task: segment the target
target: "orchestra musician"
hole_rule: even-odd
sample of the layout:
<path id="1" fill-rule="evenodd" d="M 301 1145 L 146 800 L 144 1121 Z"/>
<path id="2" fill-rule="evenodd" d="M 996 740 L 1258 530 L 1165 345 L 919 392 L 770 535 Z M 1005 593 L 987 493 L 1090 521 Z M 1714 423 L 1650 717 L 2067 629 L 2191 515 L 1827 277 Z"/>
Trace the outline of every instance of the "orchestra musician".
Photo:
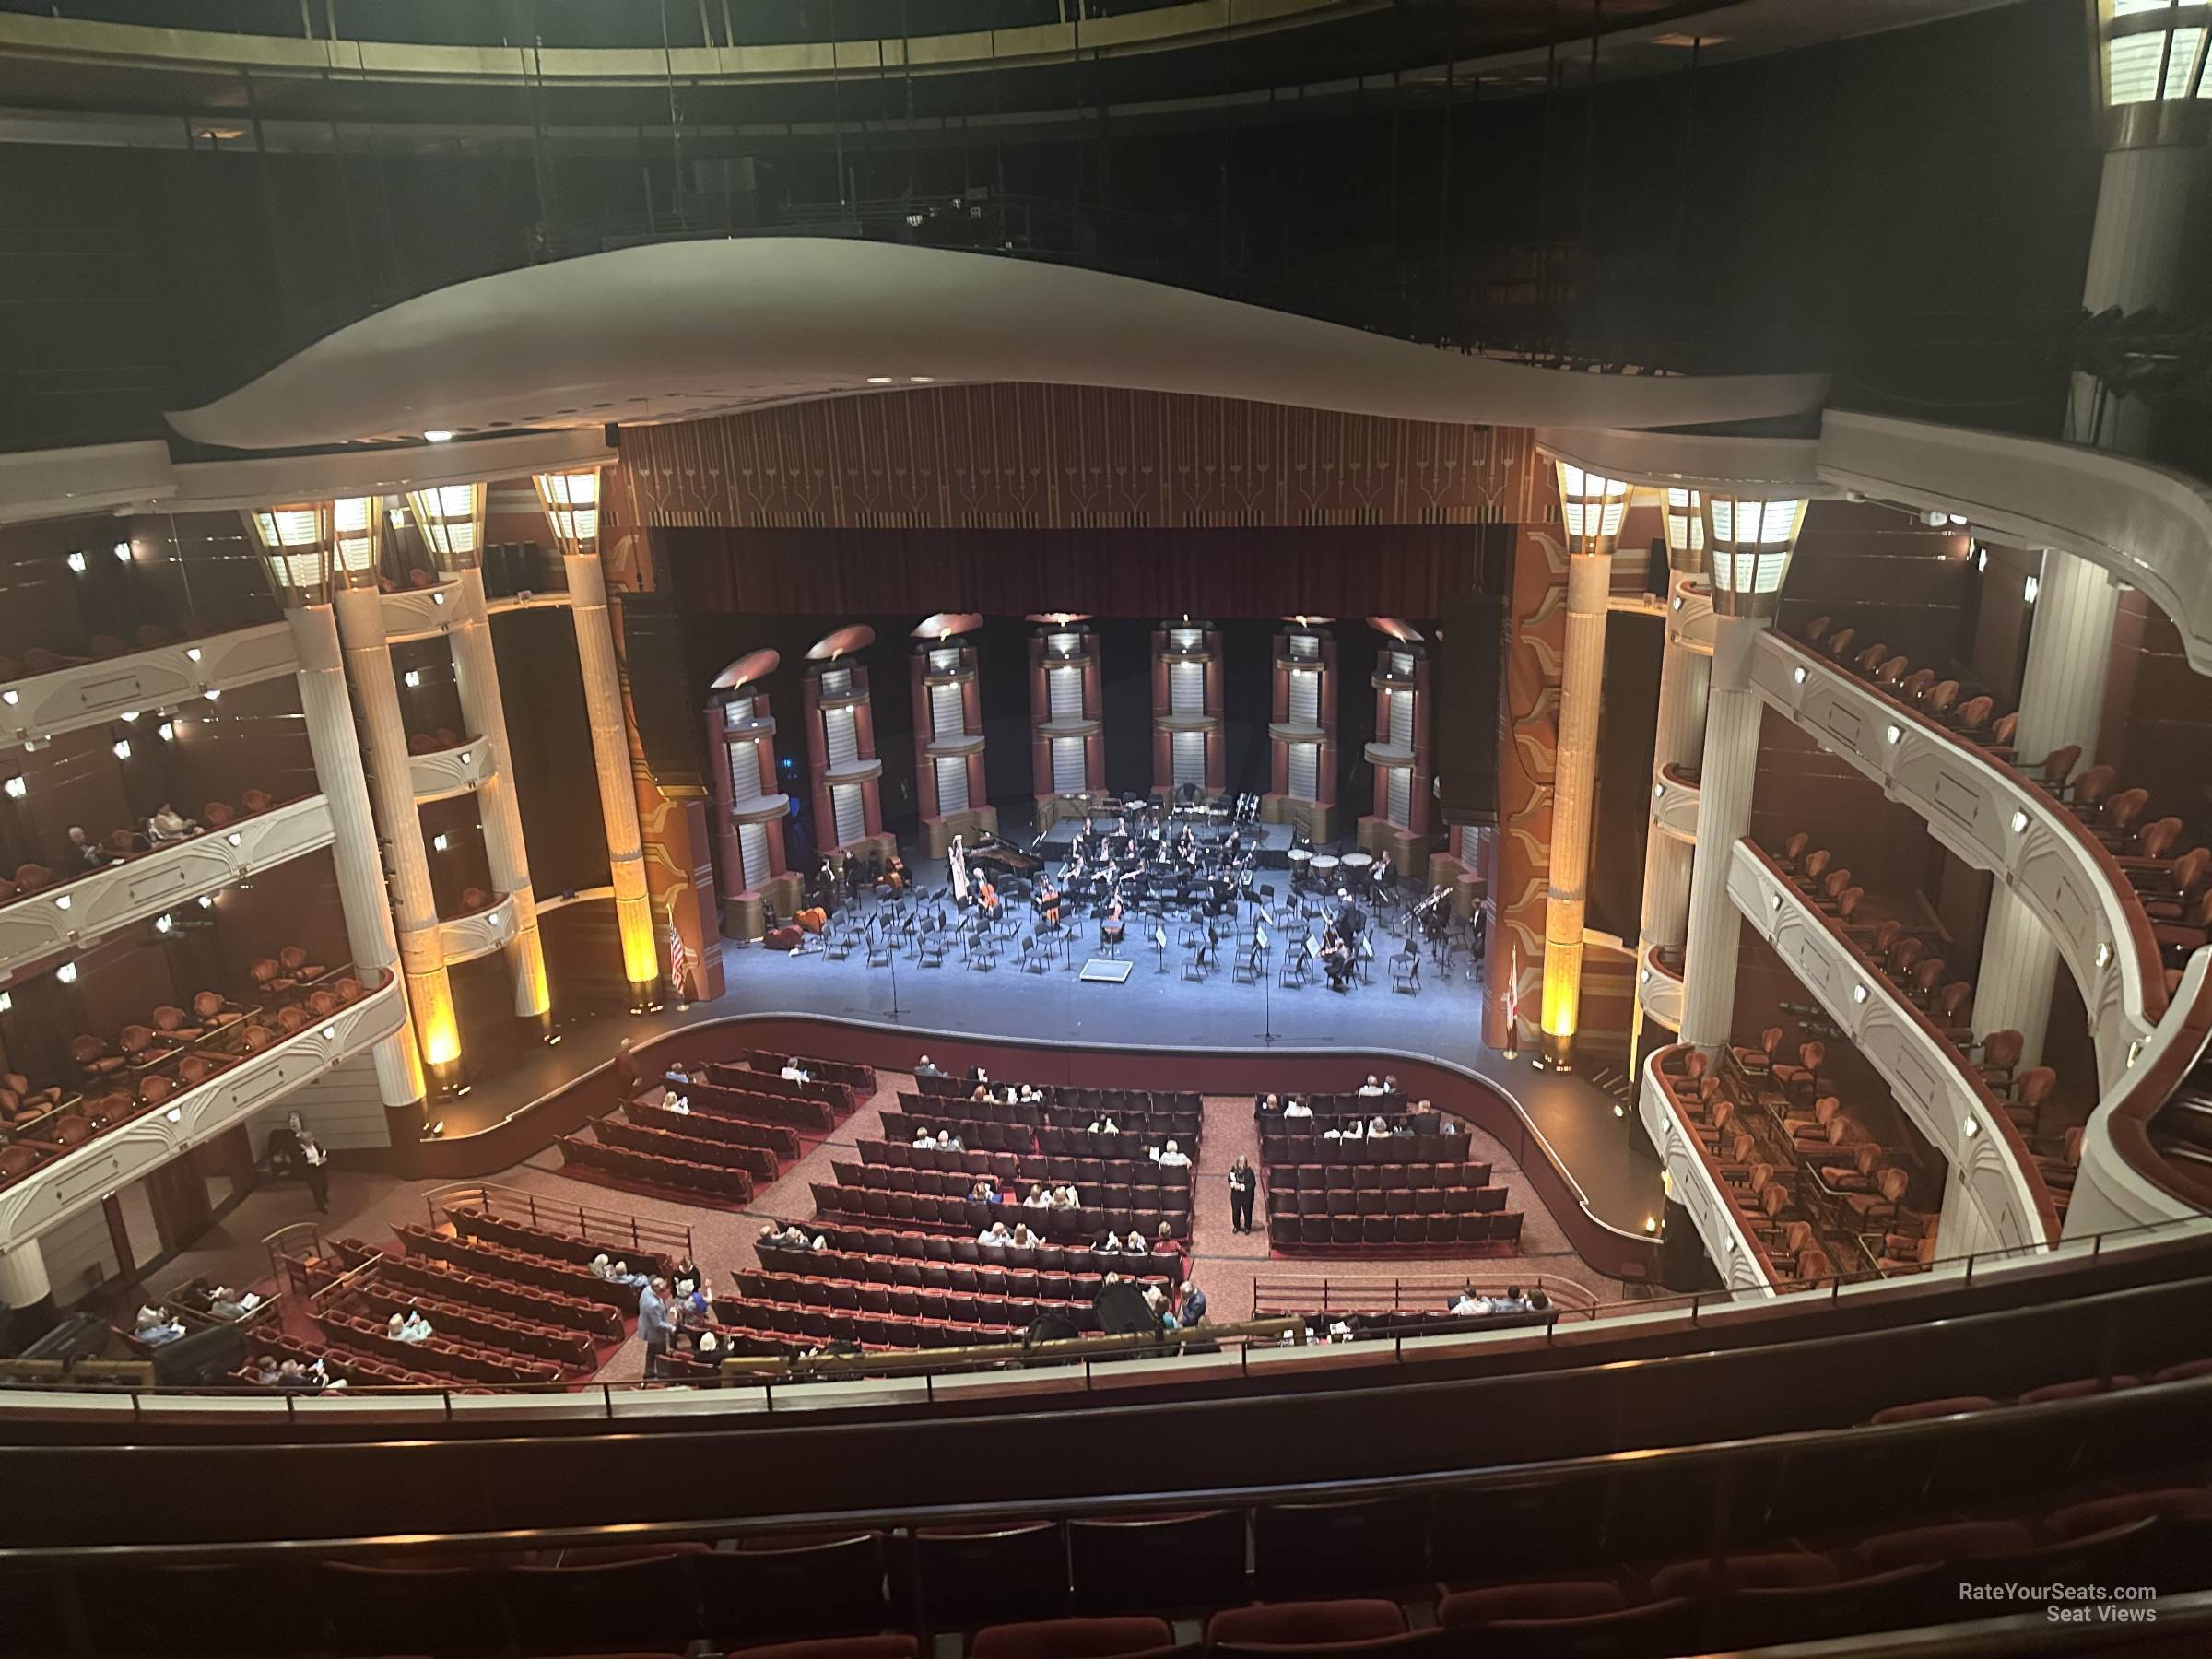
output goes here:
<path id="1" fill-rule="evenodd" d="M 1100 935 L 1102 944 L 1120 945 L 1125 937 L 1125 924 L 1124 909 L 1117 888 L 1110 896 L 1106 909 L 1101 919 Z"/>
<path id="2" fill-rule="evenodd" d="M 1326 972 L 1330 989 L 1341 992 L 1348 991 L 1355 962 L 1353 948 L 1341 932 L 1332 932 L 1322 954 L 1322 964 Z"/>
<path id="3" fill-rule="evenodd" d="M 1035 901 L 1040 915 L 1047 924 L 1056 926 L 1060 920 L 1060 892 L 1050 873 L 1046 871 L 1041 874 Z"/>
<path id="4" fill-rule="evenodd" d="M 910 879 L 908 869 L 902 857 L 893 850 L 884 866 L 884 878 L 894 893 L 903 892 Z"/>
<path id="5" fill-rule="evenodd" d="M 974 887 L 978 907 L 986 917 L 995 921 L 999 911 L 999 900 L 996 889 L 987 873 L 979 873 Z"/>

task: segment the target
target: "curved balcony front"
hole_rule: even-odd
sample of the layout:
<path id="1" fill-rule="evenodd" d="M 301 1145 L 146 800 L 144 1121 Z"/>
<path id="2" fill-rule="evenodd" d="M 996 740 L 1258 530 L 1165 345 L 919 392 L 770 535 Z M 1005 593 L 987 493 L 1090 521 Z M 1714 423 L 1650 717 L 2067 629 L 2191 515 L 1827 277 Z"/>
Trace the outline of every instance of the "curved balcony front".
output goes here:
<path id="1" fill-rule="evenodd" d="M 2194 954 L 2172 999 L 2172 1008 L 2113 1089 L 2110 1090 L 2087 1125 L 2066 1222 L 2069 1238 L 2129 1227 L 2178 1222 L 2212 1223 L 2212 1164 L 2171 1158 L 2154 1137 L 2163 1113 L 2177 1106 L 2194 1107 L 2189 1084 L 2201 1081 L 2207 1060 L 2212 1058 L 2212 948 Z"/>
<path id="2" fill-rule="evenodd" d="M 36 1237 L 196 1145 L 217 1136 L 350 1057 L 404 1029 L 408 1011 L 399 981 L 388 975 L 383 984 L 330 1016 L 233 1063 L 200 1083 L 138 1109 L 136 1114 L 47 1160 L 0 1191 L 0 1253 Z"/>
<path id="3" fill-rule="evenodd" d="M 1700 784 L 1670 763 L 1654 769 L 1653 821 L 1659 830 L 1692 844 L 1696 841 L 1700 798 Z"/>
<path id="4" fill-rule="evenodd" d="M 0 685 L 0 747 L 16 747 L 116 719 L 128 712 L 152 711 L 298 671 L 299 662 L 290 626 L 279 622 L 153 648 L 120 656 L 81 662 Z"/>
<path id="5" fill-rule="evenodd" d="M 2074 814 L 2039 785 L 1900 701 L 1786 637 L 1769 631 L 1757 643 L 1753 681 L 1765 701 L 1919 814 L 1936 839 L 1964 861 L 2003 881 L 2041 918 L 2080 990 L 2097 1048 L 2100 1088 L 2110 1089 L 2168 1010 L 2163 964 L 2147 920 L 2120 866 Z"/>
<path id="6" fill-rule="evenodd" d="M 2060 1237 L 2059 1218 L 2050 1192 L 2018 1130 L 1979 1074 L 1920 1009 L 1896 992 L 1830 919 L 1817 909 L 1763 850 L 1747 839 L 1735 844 L 1729 874 L 1729 893 L 1736 906 L 1888 1085 L 1899 1104 L 1959 1177 L 1959 1188 L 1977 1212 L 1970 1242 L 1958 1245 L 1958 1253 L 2055 1244 Z M 1958 1239 L 1959 1218 L 1945 1215 L 1946 1245 Z"/>
<path id="7" fill-rule="evenodd" d="M 454 918 L 441 918 L 439 934 L 443 960 L 448 967 L 493 954 L 514 938 L 518 930 L 516 906 L 510 901 L 510 895 L 500 894 L 483 910 Z"/>
<path id="8" fill-rule="evenodd" d="M 978 733 L 934 736 L 925 743 L 924 752 L 929 758 L 960 758 L 984 751 L 985 735 Z"/>
<path id="9" fill-rule="evenodd" d="M 882 771 L 882 762 L 879 757 L 857 757 L 853 759 L 832 763 L 826 768 L 823 776 L 830 784 L 856 784 L 880 778 Z"/>
<path id="10" fill-rule="evenodd" d="M 786 794 L 779 794 L 749 796 L 735 800 L 729 809 L 734 821 L 739 824 L 771 822 L 782 818 L 788 814 L 789 798 Z"/>
<path id="11" fill-rule="evenodd" d="M 1409 747 L 1380 742 L 1371 742 L 1364 746 L 1363 754 L 1370 764 L 1379 768 L 1407 768 L 1415 764 L 1415 753 Z"/>
<path id="12" fill-rule="evenodd" d="M 326 800 L 318 794 L 196 834 L 192 839 L 89 872 L 64 885 L 41 888 L 0 906 L 0 980 L 41 959 L 81 947 L 264 869 L 331 844 L 334 832 Z"/>
<path id="13" fill-rule="evenodd" d="M 474 790 L 492 776 L 494 771 L 492 747 L 482 739 L 464 739 L 450 747 L 409 756 L 408 764 L 414 799 L 418 805 L 457 796 Z"/>
<path id="14" fill-rule="evenodd" d="M 1711 589 L 1701 580 L 1682 576 L 1673 582 L 1666 614 L 1666 627 L 1670 642 L 1709 657 L 1713 651 L 1714 616 Z"/>
<path id="15" fill-rule="evenodd" d="M 448 631 L 459 613 L 457 579 L 449 577 L 446 581 L 425 588 L 397 590 L 382 594 L 382 619 L 388 642 L 394 643 L 432 637 Z"/>
<path id="16" fill-rule="evenodd" d="M 1673 1031 L 1680 1031 L 1684 993 L 1682 972 L 1662 961 L 1660 947 L 1653 947 L 1645 952 L 1644 960 L 1639 971 L 1639 993 L 1643 1016 Z"/>
<path id="17" fill-rule="evenodd" d="M 1688 1050 L 1677 1044 L 1654 1051 L 1645 1062 L 1639 1094 L 1639 1118 L 1667 1174 L 1671 1198 L 1688 1213 L 1711 1259 L 1732 1292 L 1767 1299 L 1776 1294 L 1777 1274 L 1759 1241 L 1747 1232 L 1715 1163 L 1693 1124 L 1687 1121 L 1666 1082 L 1665 1064 L 1679 1062 Z"/>

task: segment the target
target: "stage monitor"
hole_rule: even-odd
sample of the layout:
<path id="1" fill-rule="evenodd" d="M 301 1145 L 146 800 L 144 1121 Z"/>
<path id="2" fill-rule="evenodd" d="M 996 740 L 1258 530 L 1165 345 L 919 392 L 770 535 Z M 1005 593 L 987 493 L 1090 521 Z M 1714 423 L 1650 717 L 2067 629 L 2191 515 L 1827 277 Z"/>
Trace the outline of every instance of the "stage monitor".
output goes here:
<path id="1" fill-rule="evenodd" d="M 1508 605 L 1502 593 L 1488 593 L 1448 601 L 1440 620 L 1442 641 L 1435 667 L 1436 724 L 1432 740 L 1443 821 L 1448 825 L 1496 825 L 1500 809 L 1498 770 L 1503 718 Z"/>

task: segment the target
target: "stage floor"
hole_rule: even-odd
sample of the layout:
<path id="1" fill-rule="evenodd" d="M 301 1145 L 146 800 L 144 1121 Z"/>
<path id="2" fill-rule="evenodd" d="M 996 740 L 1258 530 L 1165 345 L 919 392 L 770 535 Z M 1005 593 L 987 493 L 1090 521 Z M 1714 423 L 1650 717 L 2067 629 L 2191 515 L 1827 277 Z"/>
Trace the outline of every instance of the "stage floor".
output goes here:
<path id="1" fill-rule="evenodd" d="M 1077 971 L 1095 948 L 1040 974 L 1021 971 L 1007 950 L 989 972 L 966 967 L 957 947 L 941 969 L 923 969 L 906 953 L 886 967 L 868 968 L 863 949 L 839 961 L 816 949 L 796 956 L 725 941 L 722 954 L 726 991 L 712 1001 L 628 1018 L 597 1018 L 571 1030 L 562 1046 L 535 1054 L 524 1069 L 479 1083 L 465 1099 L 441 1106 L 449 1142 L 493 1128 L 607 1061 L 617 1035 L 642 1038 L 734 1015 L 815 1015 L 913 1032 L 917 1055 L 935 1039 L 962 1036 L 1149 1050 L 1272 1052 L 1283 1054 L 1286 1084 L 1296 1088 L 1295 1055 L 1373 1052 L 1382 1070 L 1393 1053 L 1456 1065 L 1496 1085 L 1522 1109 L 1601 1221 L 1632 1234 L 1662 1210 L 1659 1168 L 1633 1115 L 1587 1077 L 1537 1071 L 1527 1054 L 1510 1061 L 1480 1041 L 1485 989 L 1459 953 L 1445 971 L 1425 948 L 1419 994 L 1393 991 L 1385 960 L 1403 934 L 1387 920 L 1377 928 L 1373 982 L 1338 994 L 1322 982 L 1288 990 L 1270 973 L 1259 983 L 1239 985 L 1226 970 L 1191 982 L 1179 974 L 1183 953 L 1172 926 L 1165 972 L 1134 919 L 1125 953 L 1133 970 L 1123 983 L 1085 982 Z M 1096 924 L 1077 924 L 1077 941 L 1095 942 Z"/>

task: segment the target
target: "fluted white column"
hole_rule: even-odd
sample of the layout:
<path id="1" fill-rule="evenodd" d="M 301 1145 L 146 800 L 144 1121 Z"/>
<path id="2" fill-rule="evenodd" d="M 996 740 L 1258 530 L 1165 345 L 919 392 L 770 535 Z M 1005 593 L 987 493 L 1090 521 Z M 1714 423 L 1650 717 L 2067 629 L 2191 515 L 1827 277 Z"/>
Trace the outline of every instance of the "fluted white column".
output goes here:
<path id="1" fill-rule="evenodd" d="M 52 1295 L 52 1285 L 41 1247 L 35 1239 L 18 1243 L 0 1255 L 0 1307 L 18 1309 L 35 1306 Z"/>
<path id="2" fill-rule="evenodd" d="M 1677 577 L 1675 591 L 1681 603 L 1669 607 L 1658 693 L 1654 740 L 1653 807 L 1648 826 L 1639 947 L 1640 966 L 1654 947 L 1679 951 L 1686 937 L 1692 863 L 1690 844 L 1660 829 L 1656 808 L 1661 774 L 1669 767 L 1693 771 L 1701 769 L 1710 675 L 1710 645 L 1690 639 L 1688 624 L 1710 617 L 1710 598 L 1686 591 L 1687 584 Z"/>
<path id="3" fill-rule="evenodd" d="M 459 613 L 448 631 L 460 701 L 472 736 L 482 738 L 490 747 L 493 764 L 476 790 L 489 874 L 513 909 L 515 930 L 505 947 L 518 1018 L 540 1018 L 549 1012 L 550 999 L 524 834 L 516 798 L 505 720 L 481 572 L 470 568 L 455 574 Z"/>
<path id="4" fill-rule="evenodd" d="M 394 972 L 405 981 L 363 763 L 346 682 L 344 663 L 335 615 L 330 606 L 312 606 L 287 612 L 299 658 L 300 697 L 316 776 L 334 824 L 333 864 L 352 960 L 357 973 Z M 382 1103 L 391 1110 L 407 1107 L 421 1100 L 426 1090 L 411 1023 L 373 1046 L 371 1052 Z"/>
<path id="5" fill-rule="evenodd" d="M 371 797 L 383 847 L 391 912 L 421 1059 L 440 1075 L 458 1063 L 461 1053 L 456 1017 L 418 807 L 414 798 L 406 745 L 380 594 L 372 589 L 347 589 L 337 594 L 333 601 L 361 735 Z"/>
<path id="6" fill-rule="evenodd" d="M 2196 142 L 2112 149 L 2105 155 L 2083 292 L 2083 308 L 2096 313 L 2114 307 L 2131 312 L 2171 300 L 2181 261 L 2183 239 L 2203 147 Z M 2147 445 L 2149 412 L 2139 398 L 2107 400 L 2095 441 L 2101 446 L 2140 454 Z M 2077 372 L 2073 378 L 2070 435 L 2079 441 L 2090 441 L 2097 389 L 2094 376 Z"/>
<path id="7" fill-rule="evenodd" d="M 1546 1061 L 1563 1069 L 1570 1063 L 1578 1023 L 1588 862 L 1597 756 L 1597 726 L 1603 698 L 1606 628 L 1611 581 L 1610 542 L 1602 552 L 1573 552 L 1569 560 L 1564 649 L 1556 754 L 1541 1021 Z"/>
<path id="8" fill-rule="evenodd" d="M 1700 805 L 1687 924 L 1682 1041 L 1709 1049 L 1724 1042 L 1731 1033 L 1741 924 L 1727 888 L 1734 846 L 1749 830 L 1762 712 L 1750 676 L 1753 649 L 1767 619 L 1716 615 L 1700 782 Z"/>
<path id="9" fill-rule="evenodd" d="M 2102 715 L 2119 596 L 2101 567 L 2054 548 L 2043 556 L 2024 674 L 2015 745 L 2023 770 L 2033 773 L 2044 756 L 2069 744 L 2081 746 L 2080 768 L 2093 764 Z M 1971 1022 L 1977 1036 L 2007 1028 L 2022 1033 L 2024 1064 L 2039 1064 L 2061 961 L 2055 939 L 2032 911 L 2001 878 L 1992 889 Z"/>
<path id="10" fill-rule="evenodd" d="M 659 978 L 655 927 L 646 881 L 628 735 L 625 725 L 603 564 L 596 551 L 566 555 L 567 582 L 578 647 L 626 976 L 638 1001 L 649 997 Z"/>

